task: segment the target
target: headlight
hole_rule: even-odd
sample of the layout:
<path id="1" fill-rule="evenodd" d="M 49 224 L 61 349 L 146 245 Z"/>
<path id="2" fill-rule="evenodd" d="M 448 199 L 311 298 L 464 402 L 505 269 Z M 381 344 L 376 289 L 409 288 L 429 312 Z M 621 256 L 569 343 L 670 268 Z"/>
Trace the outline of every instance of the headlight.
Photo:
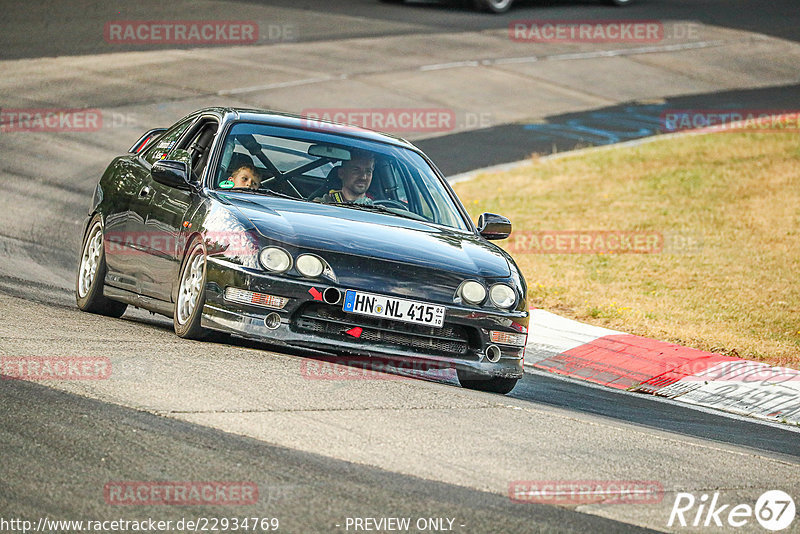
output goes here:
<path id="1" fill-rule="evenodd" d="M 472 304 L 479 304 L 485 300 L 486 296 L 486 290 L 484 286 L 478 282 L 470 280 L 463 283 L 460 289 L 460 295 L 465 302 Z"/>
<path id="2" fill-rule="evenodd" d="M 499 308 L 507 309 L 513 306 L 516 300 L 516 295 L 513 289 L 509 286 L 504 284 L 499 283 L 492 286 L 489 292 L 489 296 L 492 303 Z"/>
<path id="3" fill-rule="evenodd" d="M 316 256 L 309 254 L 302 254 L 296 260 L 296 268 L 303 276 L 315 278 L 319 276 L 323 273 L 325 266 L 323 262 Z"/>
<path id="4" fill-rule="evenodd" d="M 259 255 L 260 262 L 265 269 L 278 273 L 282 273 L 288 270 L 292 264 L 292 260 L 290 255 L 282 249 L 274 247 L 269 247 L 262 250 Z"/>

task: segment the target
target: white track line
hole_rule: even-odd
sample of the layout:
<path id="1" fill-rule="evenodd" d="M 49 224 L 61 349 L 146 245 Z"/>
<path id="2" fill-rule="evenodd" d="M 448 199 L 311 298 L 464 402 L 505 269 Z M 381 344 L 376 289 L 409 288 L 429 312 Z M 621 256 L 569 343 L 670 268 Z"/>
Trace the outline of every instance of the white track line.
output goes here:
<path id="1" fill-rule="evenodd" d="M 419 66 L 416 70 L 425 72 L 461 68 L 471 68 L 485 66 L 530 63 L 541 61 L 557 61 L 580 60 L 607 57 L 626 56 L 699 49 L 723 46 L 739 41 L 714 40 L 677 44 L 585 52 L 556 54 L 540 56 L 529 56 L 467 60 L 425 65 Z M 375 70 L 358 73 L 324 76 L 279 83 L 244 87 L 218 91 L 216 95 L 223 96 L 236 95 L 303 85 L 324 83 L 364 75 L 376 74 Z"/>
<path id="2" fill-rule="evenodd" d="M 526 56 L 490 59 L 462 61 L 425 65 L 418 68 L 422 71 L 431 71 L 457 68 L 472 67 L 544 61 L 580 60 L 597 58 L 647 54 L 717 47 L 731 43 L 731 41 L 719 40 L 703 41 L 689 43 L 619 49 L 557 54 L 538 56 Z"/>
<path id="3" fill-rule="evenodd" d="M 255 86 L 244 87 L 218 91 L 216 94 L 220 96 L 244 94 L 249 93 L 268 90 L 306 85 L 345 79 L 349 76 L 344 74 L 337 76 L 327 76 L 303 79 Z"/>

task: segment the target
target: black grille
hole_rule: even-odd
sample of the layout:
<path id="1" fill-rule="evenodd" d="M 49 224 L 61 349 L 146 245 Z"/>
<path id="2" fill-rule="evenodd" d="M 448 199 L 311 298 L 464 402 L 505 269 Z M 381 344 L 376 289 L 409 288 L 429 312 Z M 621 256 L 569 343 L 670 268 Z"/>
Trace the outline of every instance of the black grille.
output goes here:
<path id="1" fill-rule="evenodd" d="M 302 308 L 294 316 L 292 323 L 298 331 L 312 332 L 325 337 L 353 341 L 357 339 L 372 343 L 383 343 L 426 353 L 450 356 L 462 356 L 467 353 L 470 343 L 467 329 L 459 325 L 446 324 L 441 328 L 436 328 L 352 314 L 347 314 L 340 309 L 332 306 L 314 303 Z M 345 332 L 355 327 L 362 327 L 361 337 L 355 338 Z"/>

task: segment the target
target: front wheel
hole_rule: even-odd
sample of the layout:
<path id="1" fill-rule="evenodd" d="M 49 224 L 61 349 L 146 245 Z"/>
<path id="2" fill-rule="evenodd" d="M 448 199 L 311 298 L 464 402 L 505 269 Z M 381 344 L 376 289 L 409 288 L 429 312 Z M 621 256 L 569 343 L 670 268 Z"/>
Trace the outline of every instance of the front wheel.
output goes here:
<path id="1" fill-rule="evenodd" d="M 494 13 L 503 13 L 509 10 L 514 0 L 473 0 L 474 7 L 479 10 L 488 11 Z"/>
<path id="2" fill-rule="evenodd" d="M 201 320 L 202 312 L 205 301 L 206 271 L 206 252 L 204 244 L 199 238 L 195 238 L 192 242 L 185 257 L 181 270 L 179 287 L 174 314 L 174 329 L 176 334 L 182 338 L 199 340 L 205 338 L 208 332 L 201 327 Z"/>
<path id="3" fill-rule="evenodd" d="M 79 268 L 76 283 L 76 303 L 79 309 L 84 311 L 117 318 L 121 317 L 127 309 L 127 304 L 108 299 L 103 295 L 104 283 L 106 272 L 103 233 L 103 226 L 102 217 L 98 214 L 92 218 L 84 238 Z"/>
<path id="4" fill-rule="evenodd" d="M 457 376 L 462 387 L 470 389 L 493 393 L 506 394 L 511 392 L 514 388 L 518 380 L 517 378 L 494 377 L 483 376 L 467 371 L 463 371 L 457 368 Z"/>

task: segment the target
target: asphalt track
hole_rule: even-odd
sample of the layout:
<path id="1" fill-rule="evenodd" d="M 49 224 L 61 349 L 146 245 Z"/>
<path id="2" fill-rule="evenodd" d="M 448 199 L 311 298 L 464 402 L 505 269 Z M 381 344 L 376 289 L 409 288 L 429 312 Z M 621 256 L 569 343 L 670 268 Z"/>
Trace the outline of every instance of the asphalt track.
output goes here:
<path id="1" fill-rule="evenodd" d="M 686 405 L 647 395 L 623 392 L 537 371 L 529 371 L 508 397 L 536 404 L 549 406 L 634 424 L 660 431 L 667 431 L 748 448 L 754 451 L 768 451 L 790 458 L 800 458 L 800 432 L 782 425 L 727 415 L 710 410 L 699 410 Z M 0 277 L 0 292 L 47 306 L 56 306 L 69 310 L 73 309 L 71 292 L 55 288 L 41 288 L 33 291 L 20 280 Z M 129 316 L 146 330 L 151 329 L 170 334 L 172 324 L 165 318 L 128 311 Z M 227 345 L 270 352 L 274 347 L 235 337 L 223 341 Z M 285 353 L 301 358 L 315 358 L 309 351 L 295 351 L 283 349 Z M 454 385 L 454 381 L 443 381 L 434 376 L 427 380 Z M 316 358 L 325 362 L 328 355 L 320 353 Z"/>
<path id="2" fill-rule="evenodd" d="M 417 145 L 432 157 L 442 171 L 448 176 L 495 165 L 528 159 L 532 154 L 547 155 L 585 147 L 612 144 L 665 133 L 662 115 L 668 109 L 778 109 L 793 110 L 800 99 L 800 85 L 783 86 L 696 94 L 666 98 L 656 103 L 630 103 L 585 111 L 548 116 L 545 120 L 524 124 L 508 124 L 415 141 Z M 489 145 L 493 150 L 484 150 Z"/>
<path id="3" fill-rule="evenodd" d="M 576 19 L 597 20 L 620 19 L 658 19 L 689 20 L 759 33 L 797 41 L 800 37 L 800 11 L 793 0 L 762 2 L 758 0 L 643 0 L 622 10 L 610 7 L 598 0 L 517 0 L 515 7 L 506 14 L 491 16 L 475 12 L 467 7 L 470 2 L 457 0 L 383 3 L 378 0 L 286 0 L 212 1 L 197 3 L 186 0 L 171 2 L 148 0 L 123 5 L 82 0 L 67 2 L 54 0 L 26 3 L 5 0 L 0 3 L 3 13 L 3 31 L 0 35 L 0 58 L 7 59 L 104 53 L 110 50 L 98 29 L 110 20 L 146 20 L 223 18 L 227 20 L 257 19 L 266 24 L 297 25 L 301 30 L 290 34 L 293 41 L 327 40 L 348 37 L 381 36 L 405 33 L 410 29 L 422 36 L 430 32 L 457 32 L 507 28 L 510 21 L 518 19 Z M 152 46 L 120 46 L 115 51 L 146 50 Z M 349 18 L 349 23 L 339 24 L 331 15 Z"/>
<path id="4" fill-rule="evenodd" d="M 519 505 L 504 496 L 438 483 L 274 446 L 196 425 L 168 420 L 161 417 L 53 390 L 36 384 L 16 381 L 3 384 L 0 394 L 0 435 L 3 445 L 4 485 L 0 487 L 3 517 L 11 512 L 18 517 L 80 517 L 86 519 L 115 517 L 104 501 L 102 487 L 109 481 L 148 480 L 183 480 L 189 471 L 194 481 L 217 480 L 255 482 L 259 489 L 258 505 L 248 506 L 138 507 L 134 515 L 122 510 L 118 515 L 134 520 L 148 517 L 177 521 L 184 517 L 242 517 L 279 518 L 281 532 L 344 532 L 347 517 L 400 517 L 457 519 L 454 530 L 466 532 L 644 532 L 648 530 L 562 508 L 531 503 Z M 26 475 L 11 486 L 10 464 Z"/>
<path id="5" fill-rule="evenodd" d="M 117 518 L 253 515 L 279 517 L 284 532 L 341 532 L 345 517 L 395 516 L 456 518 L 459 532 L 628 532 L 645 525 L 664 531 L 673 493 L 717 488 L 733 499 L 752 500 L 766 489 L 783 488 L 797 496 L 800 479 L 800 442 L 797 431 L 529 373 L 508 398 L 460 390 L 450 381 L 407 380 L 333 385 L 299 379 L 298 367 L 312 356 L 233 339 L 230 344 L 193 344 L 174 339 L 167 321 L 132 310 L 121 321 L 88 316 L 75 311 L 70 288 L 82 212 L 96 179 L 97 162 L 115 154 L 125 135 L 118 133 L 83 148 L 86 159 L 72 158 L 57 170 L 47 156 L 73 144 L 70 137 L 54 139 L 53 147 L 35 150 L 16 139 L 3 140 L 3 181 L 16 201 L 1 200 L 6 223 L 0 242 L 0 355 L 108 355 L 119 372 L 106 384 L 0 382 L 0 517 Z M 524 2 L 508 15 L 488 18 L 457 6 L 384 4 L 370 1 L 337 2 L 325 8 L 348 23 L 331 24 L 315 2 L 286 2 L 137 3 L 121 14 L 118 8 L 88 3 L 45 2 L 33 5 L 5 2 L 0 45 L 3 59 L 110 52 L 93 29 L 111 18 L 203 18 L 224 11 L 226 19 L 257 9 L 282 9 L 274 20 L 305 25 L 300 39 L 326 41 L 359 36 L 504 28 L 512 18 L 576 18 L 608 18 L 609 9 L 594 2 Z M 637 103 L 548 116 L 546 122 L 508 125 L 415 141 L 449 174 L 542 153 L 655 133 L 654 119 L 664 107 L 790 107 L 798 101 L 798 85 L 674 96 L 657 103 Z M 663 503 L 653 507 L 554 506 L 512 503 L 504 493 L 511 479 L 659 479 L 668 491 Z M 102 485 L 115 480 L 251 480 L 258 484 L 262 499 L 253 507 L 141 507 L 120 509 L 103 502 Z M 651 1 L 624 11 L 630 17 L 693 19 L 798 41 L 798 11 L 792 2 Z M 21 225 L 33 212 L 42 223 L 25 228 Z M 21 177 L 20 168 L 36 171 Z"/>

